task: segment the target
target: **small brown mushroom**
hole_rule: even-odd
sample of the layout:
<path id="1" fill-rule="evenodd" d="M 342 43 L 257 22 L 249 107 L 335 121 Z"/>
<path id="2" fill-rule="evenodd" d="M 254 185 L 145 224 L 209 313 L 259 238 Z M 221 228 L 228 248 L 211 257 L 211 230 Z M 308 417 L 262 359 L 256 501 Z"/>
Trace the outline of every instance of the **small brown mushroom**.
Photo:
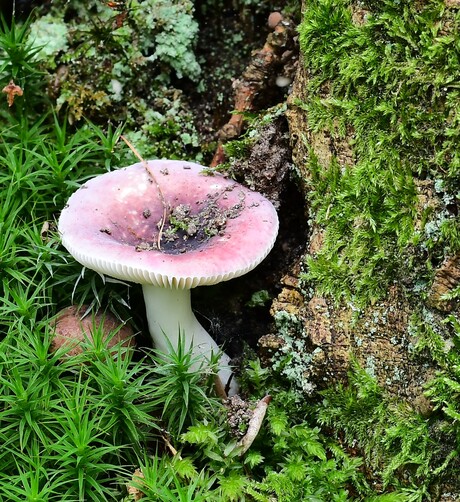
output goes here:
<path id="1" fill-rule="evenodd" d="M 104 338 L 107 339 L 107 345 L 110 349 L 115 346 L 130 347 L 135 345 L 132 328 L 129 325 L 121 323 L 114 315 L 108 312 L 84 315 L 88 308 L 84 304 L 79 310 L 77 306 L 72 306 L 65 308 L 58 313 L 54 327 L 54 335 L 51 345 L 51 350 L 55 351 L 65 346 L 67 348 L 66 355 L 71 357 L 82 353 L 82 342 L 93 340 L 93 334 L 95 330 L 102 329 Z"/>
<path id="2" fill-rule="evenodd" d="M 278 24 L 283 20 L 283 16 L 280 12 L 274 11 L 269 15 L 268 20 L 268 25 L 270 29 L 275 29 Z"/>

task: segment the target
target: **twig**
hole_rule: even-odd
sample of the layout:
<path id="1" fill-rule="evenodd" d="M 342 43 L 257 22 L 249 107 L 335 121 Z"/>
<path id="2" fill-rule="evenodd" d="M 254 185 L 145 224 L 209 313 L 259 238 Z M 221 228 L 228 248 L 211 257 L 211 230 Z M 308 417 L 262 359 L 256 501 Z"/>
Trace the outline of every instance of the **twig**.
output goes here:
<path id="1" fill-rule="evenodd" d="M 241 448 L 240 455 L 243 455 L 250 447 L 256 438 L 259 432 L 269 404 L 272 398 L 270 395 L 267 395 L 257 403 L 252 416 L 249 422 L 248 430 L 243 438 L 238 442 L 237 446 Z"/>
<path id="2" fill-rule="evenodd" d="M 142 157 L 132 144 L 127 138 L 122 135 L 120 135 L 121 138 L 126 144 L 134 154 L 141 162 L 144 168 L 151 179 L 155 183 L 163 208 L 163 214 L 160 225 L 159 230 L 157 241 L 157 247 L 161 252 L 161 243 L 162 235 L 167 216 L 167 205 L 165 200 L 164 195 L 158 182 L 156 178 L 151 170 L 147 161 L 142 158 Z"/>
<path id="3" fill-rule="evenodd" d="M 226 390 L 218 374 L 217 376 L 217 373 L 214 377 L 214 389 L 218 397 L 223 400 L 223 401 L 227 399 L 228 397 Z"/>
<path id="4" fill-rule="evenodd" d="M 178 456 L 179 460 L 183 460 L 181 456 L 171 443 L 168 438 L 165 432 L 162 434 L 161 434 L 163 441 L 164 439 L 165 444 L 173 456 L 174 457 Z"/>

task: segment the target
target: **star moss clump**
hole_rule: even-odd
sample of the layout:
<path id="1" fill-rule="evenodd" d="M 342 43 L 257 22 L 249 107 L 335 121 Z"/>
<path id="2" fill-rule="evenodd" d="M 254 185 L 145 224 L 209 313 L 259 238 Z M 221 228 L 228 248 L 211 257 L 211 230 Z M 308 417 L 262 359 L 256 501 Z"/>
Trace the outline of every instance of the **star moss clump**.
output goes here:
<path id="1" fill-rule="evenodd" d="M 313 133 L 321 132 L 335 144 L 347 144 L 350 158 L 343 160 L 337 154 L 327 166 L 312 153 L 308 168 L 312 220 L 324 231 L 324 243 L 318 254 L 308 260 L 307 278 L 314 281 L 322 292 L 364 304 L 381 296 L 390 283 L 403 277 L 410 281 L 408 270 L 418 261 L 419 267 L 429 271 L 446 256 L 459 250 L 458 185 L 460 178 L 460 152 L 458 148 L 460 131 L 460 46 L 458 38 L 460 11 L 439 0 L 413 1 L 388 1 L 313 0 L 308 2 L 300 29 L 300 42 L 308 77 L 308 98 L 298 103 L 305 111 Z M 426 201 L 426 189 L 433 192 L 431 203 Z"/>

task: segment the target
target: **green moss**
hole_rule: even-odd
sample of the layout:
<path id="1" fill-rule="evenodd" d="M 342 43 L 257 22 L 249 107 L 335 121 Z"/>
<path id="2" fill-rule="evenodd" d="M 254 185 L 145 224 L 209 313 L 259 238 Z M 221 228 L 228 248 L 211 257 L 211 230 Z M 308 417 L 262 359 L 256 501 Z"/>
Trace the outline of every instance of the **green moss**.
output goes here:
<path id="1" fill-rule="evenodd" d="M 437 362 L 437 372 L 434 378 L 428 383 L 426 395 L 432 402 L 436 410 L 440 410 L 440 415 L 444 421 L 443 428 L 449 431 L 459 442 L 460 436 L 460 427 L 458 422 L 460 418 L 460 321 L 453 315 L 448 316 L 443 322 L 440 329 L 435 329 L 429 315 L 425 312 L 424 316 L 414 317 L 413 321 L 416 328 L 418 342 L 415 348 L 418 352 L 427 353 Z"/>
<path id="2" fill-rule="evenodd" d="M 229 141 L 224 144 L 224 150 L 225 154 L 228 158 L 232 160 L 237 159 L 235 160 L 243 159 L 247 157 L 255 141 L 254 139 L 243 135 L 243 137 L 236 140 Z"/>
<path id="3" fill-rule="evenodd" d="M 414 184 L 411 177 L 400 164 L 391 169 L 375 162 L 360 162 L 355 166 L 340 166 L 335 159 L 325 170 L 321 168 L 312 154 L 310 166 L 312 174 L 311 209 L 315 212 L 316 222 L 326 229 L 324 246 L 320 253 L 308 261 L 309 270 L 308 277 L 317 281 L 322 291 L 333 295 L 337 298 L 354 296 L 361 300 L 358 303 L 376 299 L 385 291 L 401 259 L 401 250 L 415 240 L 414 226 L 416 194 Z"/>
<path id="4" fill-rule="evenodd" d="M 336 158 L 328 165 L 321 164 L 312 152 L 308 167 L 311 177 L 310 199 L 313 219 L 325 230 L 324 246 L 317 256 L 309 260 L 307 278 L 316 282 L 320 290 L 336 297 L 354 298 L 360 304 L 380 297 L 391 282 L 398 278 L 401 266 L 415 250 L 422 250 L 429 244 L 439 252 L 441 241 L 445 248 L 458 250 L 458 220 L 452 207 L 458 205 L 457 188 L 460 177 L 460 159 L 458 149 L 460 129 L 458 42 L 459 11 L 446 9 L 444 2 L 435 0 L 416 3 L 404 1 L 363 2 L 359 5 L 349 0 L 315 0 L 308 3 L 300 30 L 300 41 L 309 75 L 308 100 L 298 104 L 307 112 L 309 125 L 314 132 L 324 131 L 337 145 L 344 141 L 351 149 L 351 159 Z M 451 199 L 448 214 L 431 242 L 416 220 L 419 216 L 417 183 L 421 180 L 443 180 L 444 195 Z M 436 213 L 427 216 L 427 224 L 439 217 Z"/>
<path id="5" fill-rule="evenodd" d="M 362 453 L 373 474 L 375 480 L 380 479 L 387 492 L 392 488 L 403 489 L 411 501 L 431 500 L 430 491 L 435 484 L 447 479 L 458 467 L 458 455 L 452 443 L 452 434 L 436 416 L 430 420 L 423 417 L 408 406 L 388 397 L 369 373 L 355 364 L 349 374 L 350 385 L 346 388 L 341 386 L 323 392 L 324 401 L 318 407 L 318 419 L 324 425 L 342 431 L 345 443 L 349 444 Z"/>

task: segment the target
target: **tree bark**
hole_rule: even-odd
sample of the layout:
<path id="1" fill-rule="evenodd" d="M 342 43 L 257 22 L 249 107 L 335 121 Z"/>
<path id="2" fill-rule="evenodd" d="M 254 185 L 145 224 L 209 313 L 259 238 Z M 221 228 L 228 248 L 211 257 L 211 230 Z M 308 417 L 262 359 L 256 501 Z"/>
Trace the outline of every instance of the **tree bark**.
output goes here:
<path id="1" fill-rule="evenodd" d="M 323 246 L 323 229 L 316 226 L 312 217 L 304 258 L 294 265 L 292 271 L 284 277 L 282 291 L 272 305 L 272 313 L 277 325 L 277 335 L 264 337 L 260 340 L 260 352 L 265 363 L 275 364 L 278 357 L 288 351 L 291 355 L 287 376 L 296 379 L 300 389 L 310 394 L 339 382 L 346 382 L 351 363 L 355 361 L 379 382 L 388 394 L 409 402 L 416 411 L 429 415 L 433 406 L 424 395 L 424 389 L 437 370 L 437 363 L 425 352 L 415 354 L 414 349 L 418 342 L 418 335 L 414 328 L 414 313 L 422 306 L 433 327 L 441 334 L 447 348 L 451 342 L 452 335 L 443 322 L 445 312 L 459 314 L 458 303 L 445 300 L 445 294 L 453 291 L 460 284 L 459 255 L 446 258 L 435 272 L 432 287 L 427 299 L 395 282 L 389 286 L 384 297 L 358 311 L 352 304 L 342 301 L 336 302 L 332 298 L 319 294 L 314 284 L 304 285 L 300 280 L 306 257 L 315 255 Z M 298 105 L 298 101 L 307 102 L 310 98 L 307 89 L 309 78 L 308 65 L 301 54 L 292 91 L 288 101 L 288 118 L 293 159 L 300 174 L 299 182 L 307 200 L 312 177 L 309 168 L 310 152 L 314 153 L 320 165 L 326 168 L 334 157 L 343 166 L 353 166 L 355 162 L 350 135 L 340 140 L 335 139 L 325 130 L 313 131 L 307 112 Z M 423 181 L 417 181 L 420 191 L 419 198 L 425 197 L 425 204 L 437 205 L 433 191 L 422 187 Z M 353 12 L 355 22 L 364 22 L 364 12 Z"/>

